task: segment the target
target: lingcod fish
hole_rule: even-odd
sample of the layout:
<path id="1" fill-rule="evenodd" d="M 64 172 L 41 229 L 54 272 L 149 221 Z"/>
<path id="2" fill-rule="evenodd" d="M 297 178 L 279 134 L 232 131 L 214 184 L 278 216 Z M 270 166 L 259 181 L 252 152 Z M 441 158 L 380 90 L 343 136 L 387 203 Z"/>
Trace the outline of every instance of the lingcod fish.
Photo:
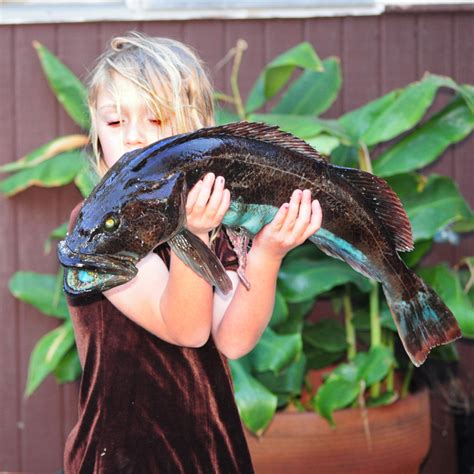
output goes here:
<path id="1" fill-rule="evenodd" d="M 380 282 L 406 352 L 417 367 L 424 362 L 431 348 L 451 341 L 461 336 L 459 327 L 452 313 L 431 288 L 403 262 L 397 253 L 414 249 L 410 222 L 397 195 L 383 179 L 360 170 L 332 165 L 305 141 L 274 126 L 251 122 L 239 122 L 220 126 L 209 127 L 163 139 L 143 148 L 124 154 L 107 173 L 85 201 L 72 230 L 58 245 L 58 257 L 65 270 L 64 288 L 66 292 L 75 295 L 104 291 L 128 281 L 137 274 L 136 263 L 160 244 L 167 242 L 176 254 L 201 276 L 226 294 L 233 286 L 221 263 L 204 242 L 186 229 L 185 203 L 188 191 L 208 172 L 224 177 L 231 196 L 231 204 L 221 223 L 229 235 L 239 258 L 239 276 L 247 288 L 252 284 L 245 278 L 245 258 L 249 242 L 275 215 L 279 207 L 286 202 L 294 189 L 310 189 L 313 198 L 320 200 L 323 216 L 321 228 L 308 239 L 326 254 L 344 261 L 361 274 Z"/>

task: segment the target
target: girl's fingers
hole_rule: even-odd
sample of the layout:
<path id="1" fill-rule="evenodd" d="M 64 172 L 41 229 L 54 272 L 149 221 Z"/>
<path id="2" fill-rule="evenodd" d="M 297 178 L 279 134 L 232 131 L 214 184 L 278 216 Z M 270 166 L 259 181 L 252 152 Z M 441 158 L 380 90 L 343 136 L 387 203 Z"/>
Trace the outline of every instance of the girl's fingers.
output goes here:
<path id="1" fill-rule="evenodd" d="M 224 189 L 224 185 L 225 181 L 223 177 L 220 176 L 215 179 L 214 186 L 212 193 L 206 207 L 205 213 L 208 218 L 213 218 L 217 212 L 220 206 L 223 196 Z"/>
<path id="2" fill-rule="evenodd" d="M 188 193 L 186 204 L 186 210 L 189 214 L 191 212 L 195 204 L 202 186 L 202 180 L 199 180 Z"/>
<path id="3" fill-rule="evenodd" d="M 275 215 L 271 223 L 271 227 L 272 226 L 274 231 L 280 231 L 282 227 L 288 212 L 289 207 L 289 203 L 284 203 L 279 209 Z"/>
<path id="4" fill-rule="evenodd" d="M 311 204 L 312 213 L 310 222 L 303 236 L 305 240 L 311 236 L 320 229 L 322 222 L 323 216 L 321 206 L 318 200 L 314 200 Z"/>
<path id="5" fill-rule="evenodd" d="M 230 192 L 228 189 L 224 189 L 222 194 L 222 198 L 218 209 L 215 215 L 215 218 L 220 224 L 222 220 L 230 205 Z"/>
<path id="6" fill-rule="evenodd" d="M 291 197 L 287 214 L 282 226 L 282 230 L 289 232 L 293 230 L 294 225 L 298 216 L 302 192 L 300 189 L 294 191 Z"/>
<path id="7" fill-rule="evenodd" d="M 311 218 L 311 194 L 310 190 L 306 189 L 303 192 L 299 208 L 299 212 L 294 226 L 292 232 L 292 233 L 295 238 L 299 238 L 304 232 L 310 222 Z"/>
<path id="8" fill-rule="evenodd" d="M 199 191 L 199 193 L 195 203 L 192 210 L 199 212 L 197 213 L 202 213 L 206 207 L 210 197 L 212 189 L 213 184 L 215 180 L 215 176 L 213 173 L 209 173 L 203 178 L 203 183 Z"/>

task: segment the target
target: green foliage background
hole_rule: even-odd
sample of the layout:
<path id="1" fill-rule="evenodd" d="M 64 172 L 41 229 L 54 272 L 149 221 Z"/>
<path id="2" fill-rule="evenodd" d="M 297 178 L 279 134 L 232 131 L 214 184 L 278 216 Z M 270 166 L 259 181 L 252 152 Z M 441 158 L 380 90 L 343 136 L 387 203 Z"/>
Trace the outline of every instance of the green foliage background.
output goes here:
<path id="1" fill-rule="evenodd" d="M 320 59 L 311 44 L 304 41 L 272 60 L 261 72 L 244 103 L 236 86 L 231 96 L 216 92 L 218 124 L 239 120 L 261 121 L 276 125 L 304 139 L 337 165 L 361 168 L 385 178 L 401 198 L 412 225 L 416 250 L 402 256 L 439 294 L 456 316 L 465 337 L 474 337 L 474 291 L 472 287 L 474 257 L 466 256 L 463 266 L 453 269 L 444 264 L 428 267 L 421 267 L 422 257 L 440 241 L 458 241 L 458 234 L 474 231 L 474 216 L 453 179 L 435 174 L 424 176 L 421 169 L 439 158 L 447 148 L 471 135 L 474 125 L 474 87 L 467 84 L 458 84 L 449 77 L 426 74 L 418 81 L 390 92 L 336 119 L 321 118 L 338 96 L 342 82 L 340 62 L 336 57 Z M 304 245 L 287 254 L 281 269 L 272 320 L 255 349 L 240 360 L 230 361 L 238 406 L 245 425 L 254 433 L 262 433 L 278 408 L 292 403 L 302 409 L 314 409 L 331 422 L 334 410 L 357 404 L 361 393 L 369 387 L 368 405 L 391 403 L 400 396 L 393 384 L 393 368 L 407 363 L 395 359 L 396 330 L 386 305 L 380 297 L 378 285 L 355 272 L 343 262 L 327 257 L 312 245 Z M 97 180 L 85 164 L 84 152 L 90 120 L 86 106 L 86 88 L 69 69 L 41 44 L 34 44 L 52 90 L 71 118 L 84 130 L 85 134 L 57 138 L 18 160 L 0 168 L 0 172 L 10 174 L 0 182 L 0 191 L 10 197 L 33 185 L 55 187 L 74 182 L 84 197 L 89 194 Z M 62 289 L 62 273 L 60 269 L 56 275 L 19 271 L 10 279 L 9 288 L 15 297 L 32 305 L 46 315 L 60 319 L 60 325 L 40 339 L 31 354 L 26 391 L 30 396 L 50 373 L 61 383 L 76 380 L 81 371 L 68 312 Z M 300 396 L 307 371 L 336 363 L 340 362 L 311 401 L 310 406 L 301 407 Z M 318 299 L 331 299 L 334 309 L 344 313 L 344 326 L 332 318 L 311 324 L 305 318 Z M 451 99 L 437 113 L 429 113 L 440 87 L 452 91 Z M 53 231 L 45 245 L 50 249 L 52 240 L 64 237 L 67 228 L 65 223 Z M 451 359 L 456 357 L 454 344 L 432 355 Z M 267 103 L 278 98 L 269 112 L 264 110 Z M 380 388 L 380 380 L 386 380 L 385 391 Z"/>

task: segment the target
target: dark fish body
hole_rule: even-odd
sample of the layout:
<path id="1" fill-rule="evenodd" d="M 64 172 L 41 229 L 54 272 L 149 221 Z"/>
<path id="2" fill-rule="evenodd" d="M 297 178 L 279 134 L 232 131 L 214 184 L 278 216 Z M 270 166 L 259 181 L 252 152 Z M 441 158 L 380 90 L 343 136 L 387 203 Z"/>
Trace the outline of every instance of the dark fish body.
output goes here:
<path id="1" fill-rule="evenodd" d="M 225 177 L 231 195 L 231 206 L 222 223 L 230 230 L 241 229 L 251 237 L 273 218 L 279 207 L 288 200 L 294 189 L 311 189 L 313 199 L 319 199 L 323 213 L 322 228 L 309 239 L 327 254 L 345 261 L 359 272 L 381 282 L 405 348 L 415 364 L 420 366 L 431 347 L 448 342 L 460 336 L 459 328 L 452 314 L 435 293 L 411 270 L 406 267 L 396 252 L 410 250 L 413 246 L 410 224 L 398 198 L 383 179 L 358 170 L 331 165 L 304 141 L 268 125 L 242 122 L 198 131 L 165 139 L 125 155 L 113 166 L 85 202 L 73 231 L 59 246 L 58 256 L 65 267 L 91 269 L 104 276 L 99 284 L 91 283 L 83 290 L 75 272 L 69 272 L 65 290 L 72 292 L 102 291 L 128 280 L 136 274 L 135 263 L 163 242 L 168 242 L 181 258 L 202 275 L 220 286 L 225 287 L 221 268 L 212 258 L 200 240 L 185 230 L 185 205 L 187 193 L 208 171 Z"/>

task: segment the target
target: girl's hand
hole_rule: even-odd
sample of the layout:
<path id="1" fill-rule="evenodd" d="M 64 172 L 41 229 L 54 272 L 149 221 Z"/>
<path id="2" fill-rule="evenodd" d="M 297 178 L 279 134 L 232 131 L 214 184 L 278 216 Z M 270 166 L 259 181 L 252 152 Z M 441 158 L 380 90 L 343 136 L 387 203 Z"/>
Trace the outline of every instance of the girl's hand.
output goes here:
<path id="1" fill-rule="evenodd" d="M 281 259 L 285 256 L 288 251 L 300 245 L 320 228 L 322 220 L 322 211 L 318 200 L 311 201 L 311 194 L 310 190 L 295 190 L 292 195 L 290 202 L 282 205 L 272 221 L 264 227 L 255 237 L 252 245 L 252 249 L 256 248 L 270 258 Z"/>
<path id="2" fill-rule="evenodd" d="M 199 236 L 205 235 L 220 224 L 230 205 L 230 191 L 224 188 L 225 182 L 224 178 L 220 176 L 216 178 L 213 173 L 208 173 L 202 180 L 198 181 L 188 194 L 186 205 L 186 226 L 190 231 Z"/>

